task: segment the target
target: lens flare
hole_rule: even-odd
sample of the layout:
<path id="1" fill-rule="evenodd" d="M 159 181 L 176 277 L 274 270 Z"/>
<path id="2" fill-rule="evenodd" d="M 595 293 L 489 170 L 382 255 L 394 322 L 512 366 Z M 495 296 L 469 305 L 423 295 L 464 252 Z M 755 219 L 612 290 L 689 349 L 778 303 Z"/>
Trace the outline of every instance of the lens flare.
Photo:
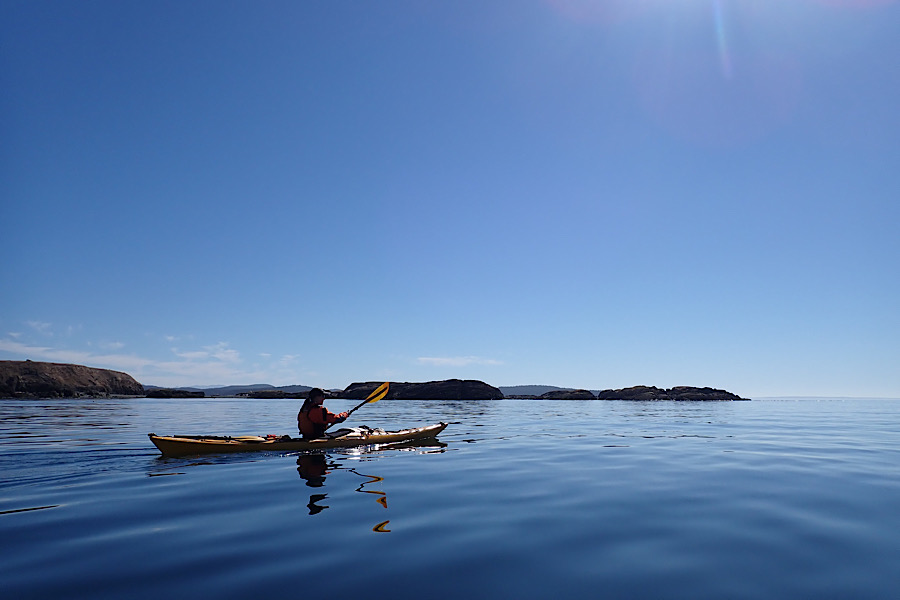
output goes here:
<path id="1" fill-rule="evenodd" d="M 815 0 L 819 3 L 831 6 L 862 9 L 887 5 L 895 3 L 898 0 Z"/>
<path id="2" fill-rule="evenodd" d="M 713 0 L 713 9 L 716 35 L 719 59 L 723 74 L 727 79 L 731 79 L 733 74 L 732 63 L 727 41 L 725 20 L 721 0 Z"/>
<path id="3" fill-rule="evenodd" d="M 712 53 L 686 51 L 678 52 L 646 52 L 635 64 L 634 79 L 641 105 L 656 122 L 676 137 L 704 146 L 723 148 L 744 145 L 766 136 L 790 118 L 794 111 L 802 86 L 797 65 L 786 57 L 778 55 L 744 55 L 739 73 L 726 80 L 722 75 L 722 65 Z"/>

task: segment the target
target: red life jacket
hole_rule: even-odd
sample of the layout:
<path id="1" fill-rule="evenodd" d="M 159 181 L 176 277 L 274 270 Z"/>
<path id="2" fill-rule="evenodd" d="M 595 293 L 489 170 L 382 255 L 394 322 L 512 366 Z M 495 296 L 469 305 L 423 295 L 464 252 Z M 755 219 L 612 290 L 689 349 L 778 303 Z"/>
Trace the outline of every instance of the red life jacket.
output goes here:
<path id="1" fill-rule="evenodd" d="M 328 425 L 328 416 L 330 414 L 324 406 L 312 406 L 305 410 L 301 409 L 298 413 L 298 428 L 303 438 L 312 439 L 323 437 Z"/>

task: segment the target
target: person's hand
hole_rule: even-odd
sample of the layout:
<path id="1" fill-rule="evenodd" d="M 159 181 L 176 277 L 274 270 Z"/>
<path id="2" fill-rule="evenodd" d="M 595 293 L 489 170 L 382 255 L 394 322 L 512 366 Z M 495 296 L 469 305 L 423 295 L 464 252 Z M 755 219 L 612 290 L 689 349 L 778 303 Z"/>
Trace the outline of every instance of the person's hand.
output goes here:
<path id="1" fill-rule="evenodd" d="M 349 417 L 349 412 L 341 412 L 343 413 L 339 413 L 338 418 L 339 416 L 341 423 Z"/>

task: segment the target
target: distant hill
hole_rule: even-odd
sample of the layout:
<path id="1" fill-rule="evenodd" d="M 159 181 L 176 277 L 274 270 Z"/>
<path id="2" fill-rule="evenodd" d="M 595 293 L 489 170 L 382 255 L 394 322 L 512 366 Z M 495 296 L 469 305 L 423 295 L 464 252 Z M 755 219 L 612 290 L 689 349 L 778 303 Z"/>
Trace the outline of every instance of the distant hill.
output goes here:
<path id="1" fill-rule="evenodd" d="M 235 385 L 218 387 L 202 388 L 207 396 L 229 397 L 236 396 L 242 393 L 249 393 L 264 390 L 275 390 L 274 386 L 267 384 L 251 384 L 249 385 Z"/>
<path id="2" fill-rule="evenodd" d="M 176 389 L 188 391 L 202 391 L 206 388 L 192 387 L 187 387 L 185 386 L 176 388 L 146 384 L 144 384 L 143 386 L 146 392 L 157 390 L 161 390 Z"/>
<path id="3" fill-rule="evenodd" d="M 278 387 L 267 384 L 252 384 L 250 385 L 238 385 L 213 388 L 207 388 L 203 390 L 207 396 L 229 397 L 263 391 L 270 392 L 283 392 L 287 394 L 293 394 L 306 392 L 313 388 L 309 386 L 297 385 L 282 386 Z"/>
<path id="4" fill-rule="evenodd" d="M 247 385 L 238 385 L 215 387 L 180 387 L 177 389 L 196 392 L 204 392 L 206 397 L 234 397 L 243 394 L 248 394 L 261 391 L 269 391 L 274 392 L 281 391 L 285 393 L 292 394 L 306 392 L 313 388 L 309 386 L 299 385 L 293 385 L 277 387 L 269 384 L 251 384 Z M 169 389 L 160 386 L 148 385 L 143 386 L 148 391 L 163 389 Z"/>
<path id="5" fill-rule="evenodd" d="M 575 389 L 546 385 L 518 385 L 516 386 L 500 386 L 499 388 L 505 397 L 528 396 L 540 396 L 548 392 L 555 391 L 569 391 Z"/>
<path id="6" fill-rule="evenodd" d="M 282 391 L 286 393 L 300 393 L 307 392 L 313 388 L 309 386 L 299 385 L 292 385 L 288 386 L 281 386 L 274 389 Z"/>

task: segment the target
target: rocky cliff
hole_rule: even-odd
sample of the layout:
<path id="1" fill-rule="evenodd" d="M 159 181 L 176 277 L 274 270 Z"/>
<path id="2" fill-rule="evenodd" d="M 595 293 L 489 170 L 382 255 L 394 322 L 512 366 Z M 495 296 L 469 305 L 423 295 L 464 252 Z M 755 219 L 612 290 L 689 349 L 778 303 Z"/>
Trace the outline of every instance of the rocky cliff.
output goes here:
<path id="1" fill-rule="evenodd" d="M 419 383 L 390 383 L 389 393 L 385 398 L 396 399 L 427 399 L 450 400 L 472 400 L 503 399 L 503 394 L 499 389 L 480 381 L 452 379 L 448 380 Z M 365 399 L 379 385 L 384 382 L 365 382 L 351 384 L 338 396 L 348 399 Z"/>
<path id="2" fill-rule="evenodd" d="M 104 397 L 113 395 L 132 396 L 144 396 L 143 386 L 126 373 L 77 365 L 26 361 L 0 361 L 0 398 L 47 398 L 70 397 Z"/>

